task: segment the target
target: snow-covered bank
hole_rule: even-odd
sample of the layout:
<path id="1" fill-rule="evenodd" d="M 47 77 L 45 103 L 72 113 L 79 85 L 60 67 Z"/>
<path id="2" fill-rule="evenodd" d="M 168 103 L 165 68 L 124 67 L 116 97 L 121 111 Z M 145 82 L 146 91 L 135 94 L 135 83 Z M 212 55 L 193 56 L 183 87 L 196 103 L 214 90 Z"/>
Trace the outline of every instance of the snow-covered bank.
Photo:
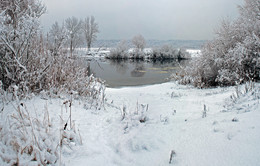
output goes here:
<path id="1" fill-rule="evenodd" d="M 199 49 L 187 49 L 186 51 L 190 54 L 192 58 L 197 57 L 199 57 L 201 54 L 201 50 Z"/>
<path id="2" fill-rule="evenodd" d="M 240 92 L 238 99 L 235 87 L 207 89 L 202 90 L 187 86 L 183 86 L 171 82 L 162 84 L 139 87 L 129 87 L 117 89 L 108 88 L 106 92 L 107 103 L 105 109 L 99 110 L 92 109 L 79 100 L 73 100 L 72 107 L 72 118 L 75 122 L 77 131 L 82 139 L 82 145 L 71 142 L 69 147 L 64 147 L 61 159 L 62 163 L 66 165 L 90 165 L 97 166 L 101 165 L 122 166 L 138 165 L 142 166 L 159 165 L 169 165 L 171 150 L 176 153 L 173 157 L 171 163 L 174 165 L 242 165 L 257 165 L 260 161 L 260 124 L 259 120 L 260 116 L 260 108 L 259 106 L 260 94 L 259 90 L 260 84 L 256 84 L 256 89 L 245 94 Z M 53 127 L 60 128 L 60 121 L 61 109 L 63 109 L 63 119 L 67 119 L 69 115 L 69 107 L 67 111 L 63 103 L 68 99 L 43 99 L 40 96 L 23 102 L 32 112 L 31 114 L 40 114 L 46 104 L 51 118 Z M 13 103 L 3 104 L 4 110 L 1 114 L 1 118 L 5 118 L 6 111 L 12 115 Z M 242 86 L 240 91 L 245 91 Z"/>

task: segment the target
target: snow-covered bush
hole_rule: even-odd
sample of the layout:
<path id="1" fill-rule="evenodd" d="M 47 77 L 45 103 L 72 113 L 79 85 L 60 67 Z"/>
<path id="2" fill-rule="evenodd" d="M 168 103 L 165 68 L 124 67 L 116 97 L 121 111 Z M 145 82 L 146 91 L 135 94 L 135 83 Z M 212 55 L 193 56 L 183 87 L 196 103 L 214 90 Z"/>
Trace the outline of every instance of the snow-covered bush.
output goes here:
<path id="1" fill-rule="evenodd" d="M 20 104 L 15 104 L 14 109 L 5 110 L 1 112 L 0 129 L 0 163 L 8 165 L 54 165 L 59 163 L 60 155 L 63 151 L 63 147 L 71 148 L 73 145 L 81 144 L 80 137 L 76 132 L 75 128 L 69 130 L 65 130 L 62 126 L 54 126 L 49 116 L 48 108 L 46 106 L 44 109 L 43 116 L 33 115 L 32 110 L 28 109 L 24 103 L 18 103 Z"/>
<path id="2" fill-rule="evenodd" d="M 105 57 L 108 59 L 118 60 L 133 59 L 139 60 L 143 60 L 148 56 L 144 53 L 143 49 L 145 48 L 139 48 L 140 46 L 139 45 L 134 48 L 129 50 L 128 46 L 126 41 L 121 41 L 117 46 L 116 48 L 112 49 L 111 50 L 109 55 Z M 137 38 L 136 40 L 138 40 Z"/>
<path id="3" fill-rule="evenodd" d="M 92 102 L 96 102 L 102 104 L 104 99 L 105 87 L 103 81 L 98 78 L 96 78 L 92 75 L 89 76 L 88 69 L 86 66 L 85 62 L 80 59 L 76 57 L 71 57 L 67 55 L 60 55 L 53 57 L 52 62 L 53 62 L 50 67 L 46 72 L 46 76 L 44 78 L 42 83 L 44 87 L 43 89 L 48 91 L 52 94 L 58 94 L 65 93 L 70 94 L 71 92 L 75 93 L 80 96 L 86 97 Z"/>
<path id="4" fill-rule="evenodd" d="M 43 44 L 39 37 L 39 17 L 45 12 L 45 7 L 38 1 L 31 1 L 33 0 L 25 1 L 16 0 L 12 1 L 7 1 L 3 0 L 5 1 L 1 1 L 0 12 L 0 58 L 0 65 L 0 78 L 3 84 L 5 91 L 11 84 L 27 84 L 24 80 L 24 75 L 29 73 L 27 67 L 32 59 L 39 54 L 43 54 L 41 49 Z M 38 42 L 36 46 L 35 42 Z"/>
<path id="5" fill-rule="evenodd" d="M 181 49 L 176 49 L 171 46 L 167 45 L 165 45 L 160 48 L 154 48 L 152 52 L 152 55 L 148 58 L 153 59 L 165 60 L 168 59 L 184 59 L 188 58 L 188 53 L 184 51 Z"/>
<path id="6" fill-rule="evenodd" d="M 260 92 L 260 85 L 257 83 L 249 82 L 247 83 L 242 85 L 236 86 L 236 91 L 231 95 L 229 100 L 226 100 L 226 102 L 224 106 L 225 109 L 221 112 L 237 111 L 238 113 L 242 113 L 257 110 L 259 110 Z"/>
<path id="7" fill-rule="evenodd" d="M 216 32 L 216 38 L 206 44 L 202 50 L 202 56 L 192 60 L 190 64 L 179 75 L 180 83 L 186 84 L 190 83 L 197 87 L 218 86 L 236 85 L 251 80 L 260 80 L 260 19 L 259 15 L 260 11 L 260 0 L 245 0 L 244 6 L 240 6 L 240 16 L 235 22 L 223 21 L 220 28 Z"/>
<path id="8" fill-rule="evenodd" d="M 129 58 L 129 54 L 128 49 L 127 42 L 123 40 L 124 41 L 120 41 L 117 46 L 116 48 L 110 50 L 110 54 L 107 56 L 105 57 L 108 59 L 127 59 Z"/>

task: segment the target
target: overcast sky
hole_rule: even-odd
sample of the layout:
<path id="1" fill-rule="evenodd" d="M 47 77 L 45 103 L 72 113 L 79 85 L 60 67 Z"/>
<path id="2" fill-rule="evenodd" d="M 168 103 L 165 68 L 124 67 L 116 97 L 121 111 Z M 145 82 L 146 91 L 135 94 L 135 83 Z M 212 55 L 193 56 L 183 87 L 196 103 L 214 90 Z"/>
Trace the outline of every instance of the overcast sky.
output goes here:
<path id="1" fill-rule="evenodd" d="M 56 21 L 60 23 L 67 18 L 73 16 L 83 19 L 92 14 L 95 18 L 99 25 L 100 32 L 98 35 L 98 39 L 130 39 L 137 34 L 142 34 L 147 39 L 172 40 L 176 39 L 193 40 L 205 40 L 212 39 L 214 35 L 214 30 L 218 26 L 221 19 L 226 18 L 232 20 L 238 16 L 237 5 L 243 4 L 243 0 L 44 0 L 44 2 L 47 7 L 47 13 L 42 18 L 42 25 L 45 30 L 50 28 L 52 24 Z"/>

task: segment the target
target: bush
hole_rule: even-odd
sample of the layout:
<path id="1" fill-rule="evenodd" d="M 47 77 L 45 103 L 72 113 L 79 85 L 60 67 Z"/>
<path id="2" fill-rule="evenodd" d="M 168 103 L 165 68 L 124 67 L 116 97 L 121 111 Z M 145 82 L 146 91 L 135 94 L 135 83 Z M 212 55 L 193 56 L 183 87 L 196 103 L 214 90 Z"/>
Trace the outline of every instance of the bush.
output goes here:
<path id="1" fill-rule="evenodd" d="M 108 59 L 119 60 L 133 59 L 144 60 L 145 58 L 145 53 L 143 51 L 143 47 L 142 50 L 138 48 L 139 49 L 135 48 L 134 49 L 130 51 L 129 49 L 126 41 L 121 41 L 117 46 L 117 47 L 111 50 L 109 55 L 105 57 Z"/>
<path id="2" fill-rule="evenodd" d="M 180 83 L 187 84 L 192 84 L 198 87 L 221 86 L 226 86 L 240 84 L 250 80 L 260 80 L 260 21 L 259 17 L 260 7 L 260 0 L 245 0 L 245 6 L 239 7 L 240 11 L 240 16 L 235 22 L 223 21 L 220 28 L 216 32 L 216 38 L 205 45 L 202 50 L 202 55 L 198 58 L 193 60 L 179 75 L 175 76 L 179 79 Z"/>
<path id="3" fill-rule="evenodd" d="M 127 59 L 129 58 L 128 47 L 126 41 L 120 41 L 120 42 L 117 46 L 117 47 L 111 50 L 109 55 L 105 57 L 108 59 Z"/>
<path id="4" fill-rule="evenodd" d="M 148 58 L 153 59 L 163 60 L 170 59 L 187 59 L 189 57 L 187 52 L 186 52 L 181 49 L 175 49 L 171 46 L 167 45 L 165 45 L 160 48 L 154 48 L 151 54 L 153 54 Z"/>

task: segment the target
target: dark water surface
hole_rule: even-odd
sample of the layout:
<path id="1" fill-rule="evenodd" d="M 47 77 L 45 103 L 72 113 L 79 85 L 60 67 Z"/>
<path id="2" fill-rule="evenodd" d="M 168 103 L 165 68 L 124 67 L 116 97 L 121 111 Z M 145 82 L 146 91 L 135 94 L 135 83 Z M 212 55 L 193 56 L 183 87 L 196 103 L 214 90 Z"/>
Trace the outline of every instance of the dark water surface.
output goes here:
<path id="1" fill-rule="evenodd" d="M 150 62 L 146 61 L 121 60 L 121 61 L 116 60 L 96 59 L 90 59 L 89 62 L 91 71 L 95 76 L 100 78 L 106 81 L 106 85 L 109 87 L 116 87 L 133 86 L 137 86 L 155 84 L 166 82 L 168 81 L 167 79 L 172 73 L 177 72 L 180 68 L 180 64 L 184 64 L 186 61 L 181 61 L 179 62 L 175 60 L 159 61 L 154 61 Z"/>

